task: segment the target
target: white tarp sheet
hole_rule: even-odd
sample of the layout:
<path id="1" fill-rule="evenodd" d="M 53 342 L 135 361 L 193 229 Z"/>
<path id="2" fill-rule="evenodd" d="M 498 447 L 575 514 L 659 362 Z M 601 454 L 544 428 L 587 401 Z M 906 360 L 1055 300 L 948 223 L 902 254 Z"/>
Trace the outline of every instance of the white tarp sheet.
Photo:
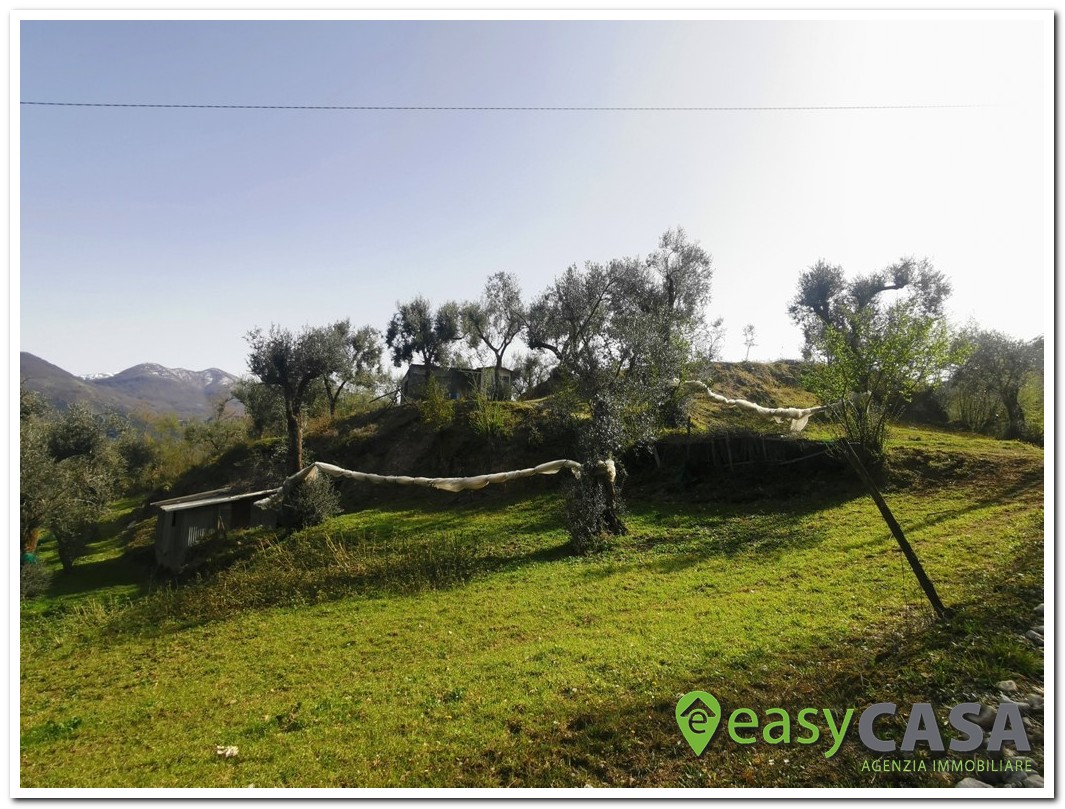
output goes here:
<path id="1" fill-rule="evenodd" d="M 313 463 L 286 479 L 279 491 L 272 496 L 256 502 L 256 506 L 263 508 L 277 508 L 283 500 L 285 494 L 298 482 L 314 474 L 321 473 L 336 477 L 377 484 L 385 483 L 432 488 L 453 492 L 482 489 L 486 486 L 539 475 L 553 475 L 565 468 L 579 478 L 583 466 L 574 460 L 562 459 L 544 463 L 531 468 L 460 478 L 434 478 L 382 475 L 349 470 L 330 464 L 319 462 Z M 613 460 L 596 462 L 596 472 L 605 476 L 613 483 L 616 471 Z"/>

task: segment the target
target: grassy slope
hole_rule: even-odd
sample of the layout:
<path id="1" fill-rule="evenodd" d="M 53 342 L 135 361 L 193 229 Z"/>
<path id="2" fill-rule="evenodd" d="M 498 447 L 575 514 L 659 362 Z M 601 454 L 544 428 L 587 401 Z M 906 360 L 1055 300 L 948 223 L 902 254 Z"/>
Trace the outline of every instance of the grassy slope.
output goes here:
<path id="1" fill-rule="evenodd" d="M 137 516 L 142 498 L 132 497 L 113 503 L 99 527 L 99 536 L 90 546 L 91 552 L 76 563 L 76 574 L 66 575 L 58 572 L 61 566 L 55 544 L 46 533 L 38 548 L 39 561 L 55 572 L 47 598 L 23 602 L 22 616 L 35 616 L 78 605 L 92 599 L 128 600 L 143 594 L 148 588 L 143 576 L 143 566 L 134 554 L 129 552 L 129 542 L 132 532 L 126 530 Z"/>
<path id="2" fill-rule="evenodd" d="M 83 593 L 68 592 L 46 618 L 38 607 L 23 616 L 21 786 L 311 786 L 856 785 L 940 783 L 935 777 L 860 773 L 864 753 L 853 739 L 829 762 L 820 747 L 742 747 L 716 739 L 699 760 L 684 746 L 672 715 L 678 696 L 697 687 L 717 694 L 725 707 L 858 707 L 877 701 L 950 703 L 999 679 L 1039 676 L 1042 657 L 1015 634 L 1042 596 L 1042 451 L 1023 445 L 900 428 L 895 435 L 898 479 L 910 484 L 887 495 L 945 601 L 960 611 L 950 626 L 932 626 L 922 594 L 871 502 L 852 489 L 744 504 L 630 502 L 630 534 L 610 553 L 580 560 L 565 555 L 559 498 L 550 485 L 493 497 L 440 495 L 429 509 L 404 501 L 340 517 L 287 545 L 268 548 L 208 584 L 103 608 L 99 599 L 133 594 L 119 582 Z M 237 759 L 216 759 L 214 745 L 239 745 Z M 942 485 L 928 485 L 927 474 L 946 476 Z M 246 535 L 249 547 L 265 537 Z"/>

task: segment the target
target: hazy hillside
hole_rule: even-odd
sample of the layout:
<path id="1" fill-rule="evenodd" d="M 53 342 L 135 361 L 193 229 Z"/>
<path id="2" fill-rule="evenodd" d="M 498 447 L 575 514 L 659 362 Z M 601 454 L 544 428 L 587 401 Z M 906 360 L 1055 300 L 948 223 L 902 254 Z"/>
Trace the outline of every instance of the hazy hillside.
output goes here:
<path id="1" fill-rule="evenodd" d="M 125 413 L 172 413 L 184 418 L 207 417 L 212 411 L 212 406 L 238 378 L 216 367 L 201 371 L 172 369 L 156 364 L 143 364 L 132 367 L 112 376 L 97 375 L 92 378 L 80 378 L 41 358 L 27 352 L 20 352 L 20 378 L 24 387 L 39 393 L 58 408 L 64 408 L 75 402 L 81 402 L 98 409 L 111 409 Z"/>

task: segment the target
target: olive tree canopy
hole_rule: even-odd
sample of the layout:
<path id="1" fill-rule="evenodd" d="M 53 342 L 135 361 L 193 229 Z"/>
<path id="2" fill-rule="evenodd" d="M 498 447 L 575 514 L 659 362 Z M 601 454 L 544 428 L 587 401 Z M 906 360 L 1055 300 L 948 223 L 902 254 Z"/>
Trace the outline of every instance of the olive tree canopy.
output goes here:
<path id="1" fill-rule="evenodd" d="M 479 300 L 467 303 L 462 308 L 462 322 L 472 349 L 484 345 L 492 353 L 495 363 L 493 398 L 501 398 L 503 392 L 500 384 L 501 372 L 506 352 L 525 326 L 526 313 L 521 297 L 521 291 L 517 278 L 511 273 L 499 272 L 489 277 Z"/>
<path id="2" fill-rule="evenodd" d="M 287 469 L 292 474 L 303 467 L 302 447 L 305 405 L 313 382 L 328 375 L 343 372 L 347 358 L 343 345 L 337 338 L 338 330 L 336 325 L 321 327 L 305 327 L 297 333 L 273 324 L 267 332 L 258 327 L 245 335 L 251 348 L 248 360 L 249 371 L 264 384 L 279 391 L 283 401 L 288 443 Z"/>
<path id="3" fill-rule="evenodd" d="M 527 319 L 526 341 L 530 348 L 548 353 L 557 361 L 556 373 L 589 407 L 592 420 L 579 431 L 577 453 L 583 462 L 618 457 L 625 450 L 639 446 L 651 447 L 664 422 L 675 385 L 704 325 L 712 274 L 710 255 L 678 228 L 665 233 L 648 259 L 622 258 L 603 263 L 587 261 L 582 269 L 573 264 L 530 304 Z M 575 548 L 586 549 L 600 547 L 599 532 L 623 533 L 621 489 L 625 471 L 619 466 L 618 478 L 607 489 L 590 477 L 576 482 L 570 496 L 570 514 L 592 513 L 590 520 L 569 520 Z"/>
<path id="4" fill-rule="evenodd" d="M 64 570 L 70 570 L 76 558 L 81 555 L 98 519 L 103 515 L 109 502 L 117 493 L 121 475 L 121 460 L 108 435 L 122 428 L 114 416 L 95 414 L 82 404 L 75 403 L 62 413 L 31 403 L 30 407 L 20 407 L 20 552 L 34 553 L 40 533 L 46 529 L 52 533 Z"/>
<path id="5" fill-rule="evenodd" d="M 958 398 L 986 402 L 990 405 L 987 421 L 1002 423 L 1002 434 L 1007 438 L 1024 438 L 1028 432 L 1024 410 L 1021 404 L 1021 390 L 1032 375 L 1040 373 L 1043 365 L 1043 336 L 1028 341 L 1011 337 L 1000 332 L 977 330 L 962 335 L 962 349 L 968 356 L 952 376 L 950 386 Z"/>
<path id="6" fill-rule="evenodd" d="M 331 417 L 336 415 L 337 404 L 344 389 L 349 386 L 373 387 L 381 374 L 381 360 L 383 349 L 379 332 L 371 326 L 364 326 L 354 331 L 348 319 L 333 324 L 334 335 L 345 358 L 343 366 L 332 373 L 324 375 L 323 380 Z"/>
<path id="7" fill-rule="evenodd" d="M 852 393 L 870 392 L 871 396 L 860 406 L 840 411 L 849 438 L 859 443 L 868 459 L 876 463 L 882 456 L 887 418 L 895 416 L 920 387 L 936 379 L 951 363 L 950 339 L 942 308 L 952 287 L 927 259 L 905 258 L 887 268 L 848 280 L 841 267 L 820 261 L 799 276 L 798 291 L 788 310 L 793 321 L 803 329 L 805 358 L 816 362 L 809 378 L 815 390 L 824 402 L 845 398 Z"/>
<path id="8" fill-rule="evenodd" d="M 426 380 L 430 380 L 432 367 L 446 361 L 448 347 L 461 337 L 461 313 L 458 304 L 451 302 L 444 303 L 434 313 L 429 301 L 420 295 L 408 302 L 397 304 L 397 310 L 385 331 L 385 339 L 396 367 L 413 362 L 416 355 L 420 356 L 425 367 Z"/>

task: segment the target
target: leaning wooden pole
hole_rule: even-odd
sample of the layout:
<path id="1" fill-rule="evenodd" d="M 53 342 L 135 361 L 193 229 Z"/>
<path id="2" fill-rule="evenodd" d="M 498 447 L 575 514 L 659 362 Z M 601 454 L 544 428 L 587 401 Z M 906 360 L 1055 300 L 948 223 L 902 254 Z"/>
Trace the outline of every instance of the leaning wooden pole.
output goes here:
<path id="1" fill-rule="evenodd" d="M 844 439 L 840 442 L 845 449 L 845 453 L 852 467 L 867 489 L 910 565 L 920 585 L 930 602 L 939 619 L 946 619 L 950 617 L 950 612 L 942 603 L 931 580 L 927 575 L 920 561 L 901 528 L 862 462 L 848 441 Z"/>

